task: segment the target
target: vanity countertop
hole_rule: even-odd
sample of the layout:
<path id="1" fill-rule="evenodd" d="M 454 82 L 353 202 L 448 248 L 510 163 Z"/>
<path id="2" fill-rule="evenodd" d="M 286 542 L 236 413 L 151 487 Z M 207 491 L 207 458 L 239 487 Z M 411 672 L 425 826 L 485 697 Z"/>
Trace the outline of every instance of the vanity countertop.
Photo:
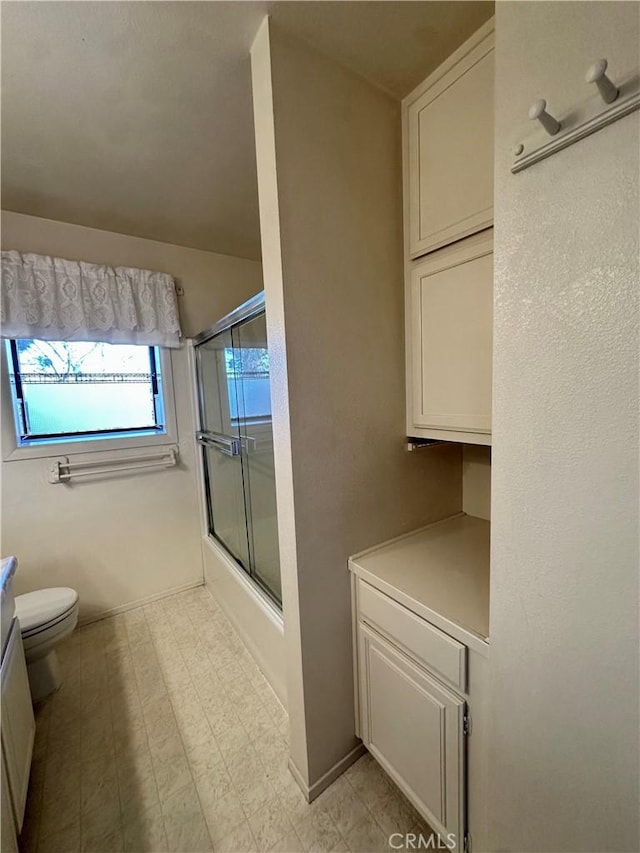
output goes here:
<path id="1" fill-rule="evenodd" d="M 349 567 L 352 572 L 419 615 L 442 628 L 477 647 L 487 647 L 489 630 L 489 588 L 490 522 L 460 513 L 350 557 Z"/>
<path id="2" fill-rule="evenodd" d="M 3 655 L 10 631 L 13 618 L 15 614 L 15 604 L 13 590 L 13 579 L 17 566 L 17 559 L 12 556 L 7 558 L 3 558 L 1 562 L 0 575 L 0 615 L 1 637 L 1 650 Z"/>

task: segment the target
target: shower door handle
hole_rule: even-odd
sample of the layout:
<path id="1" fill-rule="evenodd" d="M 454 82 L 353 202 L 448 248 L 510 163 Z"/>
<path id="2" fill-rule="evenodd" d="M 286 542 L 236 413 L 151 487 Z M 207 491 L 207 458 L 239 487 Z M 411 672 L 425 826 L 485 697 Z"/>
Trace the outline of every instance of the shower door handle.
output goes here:
<path id="1" fill-rule="evenodd" d="M 196 432 L 197 441 L 203 446 L 209 447 L 225 455 L 232 457 L 241 455 L 241 443 L 239 439 L 230 437 L 204 430 Z"/>

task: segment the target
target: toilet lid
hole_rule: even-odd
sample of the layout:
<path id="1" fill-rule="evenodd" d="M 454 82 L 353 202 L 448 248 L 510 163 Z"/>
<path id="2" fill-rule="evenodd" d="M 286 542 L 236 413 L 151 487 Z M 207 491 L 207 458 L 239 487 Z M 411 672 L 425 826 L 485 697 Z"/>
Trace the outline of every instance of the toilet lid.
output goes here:
<path id="1" fill-rule="evenodd" d="M 57 619 L 62 616 L 74 607 L 78 600 L 78 595 L 76 591 L 70 588 L 48 588 L 16 596 L 15 601 L 16 615 L 19 619 L 21 631 L 23 634 Z"/>

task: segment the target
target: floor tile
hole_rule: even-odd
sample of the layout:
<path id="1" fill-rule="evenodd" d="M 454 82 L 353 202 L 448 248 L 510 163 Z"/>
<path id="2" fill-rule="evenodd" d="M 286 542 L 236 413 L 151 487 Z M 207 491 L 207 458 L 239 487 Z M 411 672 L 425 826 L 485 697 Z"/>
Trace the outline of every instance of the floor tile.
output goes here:
<path id="1" fill-rule="evenodd" d="M 259 850 L 264 851 L 272 849 L 279 841 L 292 832 L 293 828 L 289 817 L 280 800 L 276 796 L 248 819 L 251 829 Z"/>
<path id="2" fill-rule="evenodd" d="M 416 814 L 369 755 L 358 762 L 310 805 L 289 772 L 288 716 L 237 634 L 207 590 L 200 588 L 115 616 L 78 630 L 59 647 L 64 681 L 60 692 L 37 708 L 37 735 L 25 830 L 20 840 L 22 853 L 119 853 L 208 853 L 297 853 L 387 850 L 386 832 L 417 825 Z"/>
<path id="3" fill-rule="evenodd" d="M 373 804 L 377 800 L 388 795 L 393 789 L 392 782 L 379 765 L 367 754 L 350 767 L 345 775 L 357 793 L 365 803 Z"/>
<path id="4" fill-rule="evenodd" d="M 123 828 L 124 848 L 127 853 L 164 853 L 169 850 L 165 829 L 164 819 L 159 804 L 158 806 L 137 814 L 126 823 Z"/>
<path id="5" fill-rule="evenodd" d="M 285 784 L 278 789 L 278 795 L 290 816 L 294 821 L 305 816 L 311 809 L 309 804 L 293 777 L 289 776 L 289 778 Z"/>
<path id="6" fill-rule="evenodd" d="M 304 850 L 310 853 L 329 853 L 341 840 L 341 835 L 333 821 L 326 812 L 310 809 L 303 817 L 295 820 L 294 825 L 295 830 L 302 843 Z"/>
<path id="7" fill-rule="evenodd" d="M 382 831 L 370 815 L 354 827 L 348 835 L 345 840 L 350 851 L 354 853 L 384 853 L 390 849 L 387 836 Z"/>
<path id="8" fill-rule="evenodd" d="M 253 783 L 238 789 L 238 794 L 245 816 L 249 818 L 258 811 L 275 798 L 277 794 L 276 790 L 266 779 L 260 778 Z"/>
<path id="9" fill-rule="evenodd" d="M 188 753 L 191 751 L 198 751 L 216 753 L 218 764 L 221 760 L 221 755 L 216 743 L 214 736 L 205 714 L 200 706 L 197 712 L 194 707 L 192 716 L 187 720 L 178 719 L 178 729 L 184 745 Z"/>
<path id="10" fill-rule="evenodd" d="M 73 822 L 63 829 L 40 839 L 38 847 L 38 853 L 78 853 L 80 850 L 80 821 L 77 817 Z"/>
<path id="11" fill-rule="evenodd" d="M 214 844 L 215 853 L 257 853 L 258 849 L 254 838 L 248 823 L 244 822 L 232 832 Z"/>
<path id="12" fill-rule="evenodd" d="M 150 752 L 147 749 L 136 754 L 123 754 L 120 758 L 118 764 L 118 776 L 120 803 L 122 818 L 126 822 L 132 817 L 153 808 L 160 808 L 160 801 Z"/>
<path id="13" fill-rule="evenodd" d="M 271 849 L 276 853 L 304 853 L 304 849 L 301 841 L 296 832 L 292 830 Z"/>
<path id="14" fill-rule="evenodd" d="M 44 837 L 66 828 L 80 818 L 80 781 L 77 777 L 74 785 L 68 788 L 61 788 L 56 794 L 55 787 L 48 792 L 44 791 L 41 803 L 39 836 Z"/>
<path id="15" fill-rule="evenodd" d="M 222 798 L 233 790 L 231 778 L 225 766 L 221 764 L 206 768 L 205 770 L 194 770 L 193 763 L 191 766 L 197 791 L 201 802 L 206 803 L 211 803 Z"/>
<path id="16" fill-rule="evenodd" d="M 324 807 L 343 837 L 346 837 L 355 826 L 369 816 L 367 809 L 347 780 L 339 779 L 322 795 L 324 799 Z"/>
<path id="17" fill-rule="evenodd" d="M 236 724 L 217 735 L 217 741 L 219 745 L 220 752 L 225 760 L 229 759 L 236 753 L 244 747 L 249 745 L 251 739 L 247 731 L 240 721 L 238 720 Z"/>
<path id="18" fill-rule="evenodd" d="M 105 839 L 110 838 L 121 830 L 120 805 L 117 792 L 115 798 L 105 799 L 98 803 L 94 809 L 82 814 L 80 820 L 81 842 L 82 850 L 91 851 L 95 848 L 104 849 Z"/>
<path id="19" fill-rule="evenodd" d="M 162 804 L 188 784 L 192 784 L 192 777 L 189 765 L 184 752 L 166 760 L 162 760 L 158 762 L 154 759 L 154 770 L 158 794 Z"/>
<path id="20" fill-rule="evenodd" d="M 162 804 L 162 810 L 167 841 L 169 850 L 178 853 L 201 853 L 212 850 L 212 843 L 194 785 L 192 783 L 185 788 L 175 793 Z"/>
<path id="21" fill-rule="evenodd" d="M 370 808 L 371 815 L 385 835 L 389 836 L 394 833 L 407 834 L 416 822 L 418 816 L 413 807 L 398 793 L 393 792 L 375 801 Z"/>
<path id="22" fill-rule="evenodd" d="M 214 844 L 223 838 L 245 822 L 245 816 L 238 798 L 235 792 L 231 791 L 224 796 L 213 801 L 206 801 L 202 803 L 202 807 L 211 838 Z"/>
<path id="23" fill-rule="evenodd" d="M 124 853 L 124 843 L 122 829 L 116 829 L 110 834 L 94 839 L 90 842 L 90 846 L 82 846 L 81 849 L 84 853 Z"/>
<path id="24" fill-rule="evenodd" d="M 81 814 L 92 812 L 110 802 L 119 802 L 119 794 L 118 781 L 115 762 L 102 764 L 102 761 L 83 764 L 81 775 Z"/>

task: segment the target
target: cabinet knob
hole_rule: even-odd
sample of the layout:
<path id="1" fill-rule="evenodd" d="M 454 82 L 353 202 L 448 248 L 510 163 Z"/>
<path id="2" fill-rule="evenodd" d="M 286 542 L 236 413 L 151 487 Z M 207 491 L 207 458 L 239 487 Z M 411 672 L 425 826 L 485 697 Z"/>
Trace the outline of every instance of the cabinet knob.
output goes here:
<path id="1" fill-rule="evenodd" d="M 586 74 L 585 79 L 586 83 L 595 83 L 602 98 L 605 103 L 609 104 L 616 100 L 620 91 L 606 74 L 608 63 L 606 59 L 602 59 L 591 65 Z"/>
<path id="2" fill-rule="evenodd" d="M 547 103 L 545 99 L 540 99 L 531 106 L 528 114 L 530 120 L 539 120 L 546 132 L 550 135 L 555 135 L 559 130 L 561 126 L 559 122 L 551 115 L 546 111 Z"/>

